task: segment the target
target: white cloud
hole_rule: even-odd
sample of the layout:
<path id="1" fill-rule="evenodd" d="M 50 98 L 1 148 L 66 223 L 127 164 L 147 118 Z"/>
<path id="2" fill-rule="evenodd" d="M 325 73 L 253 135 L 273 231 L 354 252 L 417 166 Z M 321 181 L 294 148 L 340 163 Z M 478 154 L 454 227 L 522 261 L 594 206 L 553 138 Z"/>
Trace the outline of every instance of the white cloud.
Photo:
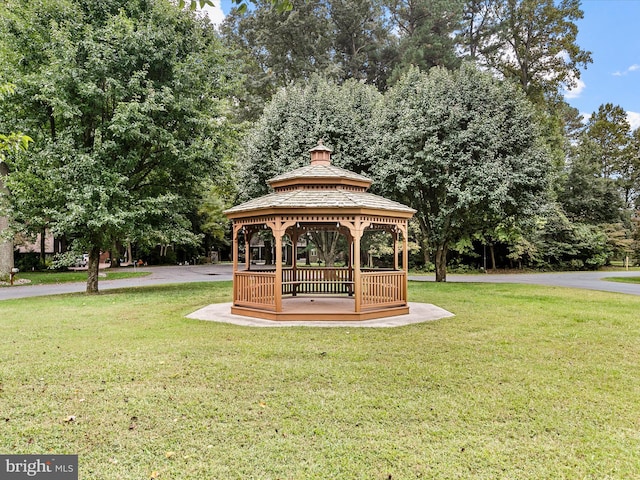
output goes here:
<path id="1" fill-rule="evenodd" d="M 566 90 L 564 94 L 565 98 L 570 99 L 574 99 L 579 97 L 584 89 L 586 88 L 586 86 L 585 82 L 580 79 L 576 79 L 575 82 L 575 86 L 568 90 Z"/>
<path id="2" fill-rule="evenodd" d="M 630 66 L 624 71 L 617 71 L 611 74 L 614 76 L 624 76 L 631 72 L 632 72 L 640 70 L 640 64 L 634 64 Z"/>
<path id="3" fill-rule="evenodd" d="M 593 114 L 589 113 L 581 112 L 580 115 L 583 124 L 587 124 L 590 119 L 592 115 Z"/>
<path id="4" fill-rule="evenodd" d="M 627 115 L 627 119 L 630 125 L 632 130 L 637 130 L 635 129 L 640 128 L 640 113 L 636 112 L 627 111 L 626 113 Z"/>
<path id="5" fill-rule="evenodd" d="M 208 6 L 208 5 L 201 9 L 199 9 L 200 13 L 201 13 L 209 17 L 210 20 L 213 25 L 218 26 L 224 21 L 225 15 L 221 8 L 220 4 L 220 0 L 214 0 L 214 7 Z"/>

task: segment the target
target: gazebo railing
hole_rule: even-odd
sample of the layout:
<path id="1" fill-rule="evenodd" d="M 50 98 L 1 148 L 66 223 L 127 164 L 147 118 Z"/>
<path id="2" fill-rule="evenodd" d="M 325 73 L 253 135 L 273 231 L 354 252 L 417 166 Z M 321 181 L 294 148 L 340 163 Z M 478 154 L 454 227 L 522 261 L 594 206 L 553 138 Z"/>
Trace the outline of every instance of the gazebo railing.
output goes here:
<path id="1" fill-rule="evenodd" d="M 353 282 L 351 278 L 352 273 L 348 267 L 297 267 L 296 269 L 288 268 L 283 270 L 283 294 L 289 294 L 293 295 L 306 293 L 323 294 L 353 294 Z"/>
<path id="2" fill-rule="evenodd" d="M 391 306 L 402 305 L 406 304 L 405 291 L 404 285 L 406 275 L 404 271 L 367 271 L 361 273 L 362 285 L 362 297 L 361 304 L 363 308 Z"/>
<path id="3" fill-rule="evenodd" d="M 239 271 L 235 273 L 234 291 L 235 304 L 240 306 L 255 307 L 264 309 L 275 310 L 276 306 L 275 293 L 275 271 Z"/>
<path id="4" fill-rule="evenodd" d="M 347 267 L 302 267 L 295 270 L 288 268 L 282 270 L 282 294 L 294 295 L 308 293 L 319 294 L 354 294 L 354 283 L 350 280 L 352 273 Z M 405 271 L 373 270 L 361 272 L 362 287 L 361 292 L 361 305 L 363 309 L 405 305 L 407 300 L 405 287 L 406 275 Z M 235 273 L 235 305 L 272 310 L 276 309 L 275 286 L 275 270 L 261 270 L 259 271 L 239 271 Z"/>

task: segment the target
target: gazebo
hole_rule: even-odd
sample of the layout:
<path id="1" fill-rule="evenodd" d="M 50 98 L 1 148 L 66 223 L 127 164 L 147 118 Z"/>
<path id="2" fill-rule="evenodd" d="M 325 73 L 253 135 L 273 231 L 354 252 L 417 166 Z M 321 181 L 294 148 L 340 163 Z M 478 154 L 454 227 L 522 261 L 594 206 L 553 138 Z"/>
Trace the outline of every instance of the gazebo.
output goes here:
<path id="1" fill-rule="evenodd" d="M 407 229 L 409 220 L 415 212 L 412 208 L 367 192 L 372 182 L 369 178 L 332 165 L 330 160 L 331 150 L 320 142 L 310 150 L 311 164 L 269 179 L 273 193 L 254 199 L 224 211 L 233 223 L 233 303 L 230 311 L 234 314 L 271 320 L 367 320 L 409 314 L 407 298 L 408 253 Z M 348 248 L 344 266 L 298 266 L 297 244 L 301 238 L 309 238 L 310 232 L 337 232 L 347 240 Z M 394 248 L 392 268 L 363 268 L 361 264 L 361 241 L 366 231 L 382 231 L 392 236 Z M 270 230 L 275 240 L 275 265 L 253 265 L 250 253 L 250 239 L 260 232 Z M 244 240 L 244 262 L 238 261 Z"/>

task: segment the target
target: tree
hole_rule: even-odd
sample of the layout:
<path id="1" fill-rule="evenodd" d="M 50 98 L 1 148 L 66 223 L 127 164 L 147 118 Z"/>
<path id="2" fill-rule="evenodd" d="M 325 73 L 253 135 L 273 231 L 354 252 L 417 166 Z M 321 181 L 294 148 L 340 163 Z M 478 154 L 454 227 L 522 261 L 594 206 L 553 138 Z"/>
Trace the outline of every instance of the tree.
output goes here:
<path id="1" fill-rule="evenodd" d="M 335 51 L 334 61 L 340 67 L 339 80 L 351 78 L 364 81 L 375 86 L 381 91 L 385 89 L 388 78 L 394 65 L 397 46 L 388 24 L 384 19 L 384 10 L 379 0 L 330 0 L 329 12 L 333 28 L 333 43 Z"/>
<path id="2" fill-rule="evenodd" d="M 9 173 L 8 165 L 6 161 L 8 155 L 27 149 L 29 144 L 32 140 L 30 137 L 19 132 L 12 132 L 8 134 L 0 134 L 0 280 L 5 280 L 9 277 L 11 270 L 14 266 L 14 253 L 13 232 L 10 226 L 10 218 L 8 212 L 5 211 L 8 205 L 9 190 L 5 187 L 5 179 Z M 14 93 L 14 84 L 5 83 L 0 85 L 0 102 L 7 96 Z"/>
<path id="3" fill-rule="evenodd" d="M 487 46 L 490 44 L 492 36 L 496 35 L 498 28 L 497 18 L 493 11 L 496 4 L 496 0 L 468 0 L 464 2 L 460 28 L 456 39 L 461 51 L 463 57 L 475 62 L 483 54 L 487 54 L 491 47 Z"/>
<path id="4" fill-rule="evenodd" d="M 464 50 L 482 64 L 519 83 L 530 98 L 541 102 L 543 93 L 556 92 L 561 85 L 573 87 L 580 76 L 580 67 L 586 67 L 591 61 L 590 52 L 581 49 L 576 43 L 577 29 L 575 22 L 583 17 L 579 0 L 475 0 L 467 3 L 465 18 L 459 41 Z"/>
<path id="5" fill-rule="evenodd" d="M 12 192 L 17 219 L 27 227 L 32 218 L 39 217 L 47 221 L 54 233 L 63 234 L 72 241 L 75 251 L 89 251 L 89 270 L 87 292 L 98 292 L 98 256 L 120 238 L 147 244 L 192 243 L 199 239 L 190 230 L 189 213 L 195 211 L 203 180 L 224 171 L 219 148 L 224 142 L 226 106 L 218 99 L 227 96 L 227 79 L 233 75 L 225 67 L 223 50 L 212 27 L 167 2 L 130 2 L 113 0 L 96 3 L 51 0 L 37 3 L 17 2 L 20 7 L 2 13 L 5 19 L 0 37 L 23 55 L 13 67 L 22 73 L 18 88 L 25 92 L 16 108 L 26 115 L 23 122 L 37 127 L 38 146 L 26 160 L 12 162 L 8 185 Z"/>
<path id="6" fill-rule="evenodd" d="M 523 223 L 532 218 L 545 196 L 550 165 L 533 118 L 533 109 L 522 93 L 509 83 L 501 83 L 489 74 L 478 71 L 474 66 L 466 64 L 453 73 L 437 67 L 424 74 L 414 67 L 388 92 L 377 116 L 377 133 L 379 140 L 372 150 L 378 189 L 384 194 L 415 208 L 422 231 L 435 254 L 436 281 L 446 281 L 446 254 L 452 243 L 488 229 Z"/>
<path id="7" fill-rule="evenodd" d="M 593 113 L 588 121 L 585 136 L 585 141 L 590 143 L 591 152 L 597 163 L 600 175 L 605 178 L 619 177 L 623 172 L 627 159 L 631 137 L 631 130 L 624 108 L 608 103 L 599 107 L 598 111 Z"/>
<path id="8" fill-rule="evenodd" d="M 459 28 L 462 12 L 463 0 L 390 0 L 388 5 L 393 23 L 400 36 L 400 40 L 397 65 L 393 75 L 393 81 L 397 80 L 410 66 L 417 66 L 425 71 L 434 66 L 439 66 L 447 68 L 457 68 L 461 62 L 456 53 L 454 32 Z"/>
<path id="9" fill-rule="evenodd" d="M 268 193 L 267 180 L 281 173 L 308 164 L 309 160 L 308 150 L 321 139 L 333 149 L 332 164 L 366 175 L 372 169 L 367 150 L 371 140 L 371 121 L 375 104 L 382 98 L 374 87 L 352 80 L 340 85 L 315 75 L 310 81 L 279 90 L 265 109 L 261 117 L 247 133 L 239 159 L 241 170 L 239 184 L 240 200 L 244 201 Z"/>
<path id="10" fill-rule="evenodd" d="M 395 43 L 384 17 L 384 12 L 379 0 L 295 0 L 292 11 L 281 12 L 273 8 L 269 0 L 259 0 L 251 11 L 235 9 L 228 15 L 221 29 L 224 40 L 236 53 L 244 78 L 244 93 L 238 102 L 242 109 L 240 118 L 254 120 L 260 115 L 265 104 L 279 88 L 300 81 L 308 80 L 312 75 L 317 74 L 338 82 L 353 78 L 384 88 L 395 59 Z"/>
<path id="11" fill-rule="evenodd" d="M 293 5 L 292 0 L 271 0 L 271 4 L 277 11 L 282 12 L 288 11 L 292 9 Z M 202 8 L 207 5 L 214 6 L 213 0 L 189 0 L 189 6 L 190 10 L 194 11 L 198 6 Z M 247 4 L 242 0 L 231 0 L 233 3 L 238 5 L 243 11 L 247 9 Z M 183 8 L 185 5 L 187 0 L 179 0 L 178 4 L 179 8 Z"/>

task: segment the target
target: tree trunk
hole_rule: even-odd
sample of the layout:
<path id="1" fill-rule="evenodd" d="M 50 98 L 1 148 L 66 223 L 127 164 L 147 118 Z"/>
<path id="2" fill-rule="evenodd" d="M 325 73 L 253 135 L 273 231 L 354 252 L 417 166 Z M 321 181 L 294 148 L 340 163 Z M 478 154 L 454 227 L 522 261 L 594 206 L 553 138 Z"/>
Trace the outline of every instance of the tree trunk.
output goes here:
<path id="1" fill-rule="evenodd" d="M 492 243 L 489 245 L 490 249 L 490 255 L 491 259 L 492 269 L 495 273 L 496 270 L 496 266 L 495 253 L 494 245 Z"/>
<path id="2" fill-rule="evenodd" d="M 40 268 L 44 268 L 44 267 L 46 263 L 46 257 L 45 253 L 46 247 L 46 229 L 47 228 L 43 227 L 40 233 Z"/>
<path id="3" fill-rule="evenodd" d="M 111 263 L 110 267 L 115 268 L 120 267 L 120 249 L 117 241 L 113 242 L 112 250 L 110 253 Z"/>
<path id="4" fill-rule="evenodd" d="M 270 239 L 269 240 L 265 239 L 264 242 L 264 255 L 265 265 L 271 265 L 275 262 L 273 260 L 272 247 L 272 243 Z"/>
<path id="5" fill-rule="evenodd" d="M 446 271 L 447 259 L 448 247 L 442 244 L 437 246 L 435 256 L 436 282 L 446 282 Z"/>
<path id="6" fill-rule="evenodd" d="M 87 285 L 86 289 L 86 293 L 91 294 L 98 294 L 98 281 L 100 253 L 100 248 L 94 245 L 89 252 L 88 269 Z"/>
<path id="7" fill-rule="evenodd" d="M 12 238 L 3 238 L 2 236 L 9 227 L 9 218 L 4 216 L 0 216 L 0 281 L 6 281 L 9 279 L 11 270 L 14 265 L 14 246 Z M 9 173 L 6 164 L 0 161 L 0 197 L 8 195 L 8 191 L 5 187 L 2 178 Z"/>

